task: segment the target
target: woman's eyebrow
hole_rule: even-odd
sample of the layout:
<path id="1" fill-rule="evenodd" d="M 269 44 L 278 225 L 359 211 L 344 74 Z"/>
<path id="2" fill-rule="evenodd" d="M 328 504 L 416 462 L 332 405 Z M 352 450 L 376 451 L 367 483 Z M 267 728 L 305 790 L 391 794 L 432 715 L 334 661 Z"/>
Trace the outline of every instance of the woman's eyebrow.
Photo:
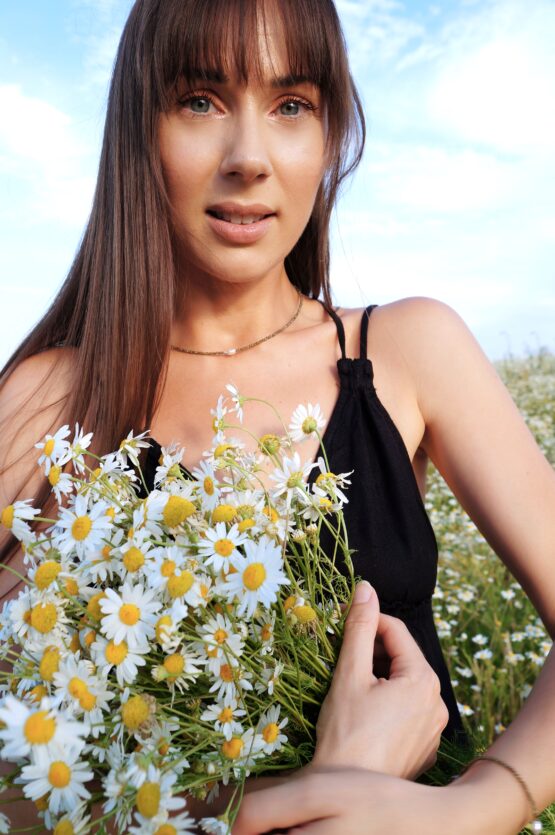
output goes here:
<path id="1" fill-rule="evenodd" d="M 313 79 L 305 75 L 291 73 L 277 77 L 271 79 L 270 86 L 275 89 L 299 85 L 304 83 L 308 83 L 317 86 Z M 230 81 L 229 77 L 216 70 L 204 70 L 196 69 L 191 74 L 191 80 L 196 81 L 204 80 L 222 84 L 228 83 Z"/>

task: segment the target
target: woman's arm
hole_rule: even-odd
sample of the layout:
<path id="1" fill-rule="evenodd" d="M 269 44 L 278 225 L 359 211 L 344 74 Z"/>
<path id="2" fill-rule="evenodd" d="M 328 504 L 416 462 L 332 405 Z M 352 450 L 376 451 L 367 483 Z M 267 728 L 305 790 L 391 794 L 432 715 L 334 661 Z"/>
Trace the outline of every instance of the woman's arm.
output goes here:
<path id="1" fill-rule="evenodd" d="M 541 452 L 499 376 L 460 317 L 449 307 L 432 299 L 414 298 L 393 304 L 380 323 L 395 340 L 414 379 L 419 406 L 426 427 L 422 445 L 476 525 L 528 594 L 551 636 L 555 637 L 555 473 Z M 543 807 L 555 799 L 555 775 L 552 756 L 555 746 L 555 654 L 551 651 L 529 699 L 509 728 L 490 748 L 491 753 L 515 767 L 529 785 L 537 804 Z M 503 805 L 487 802 L 486 814 L 492 814 L 491 826 L 496 827 L 495 815 L 499 816 L 498 832 L 510 831 L 510 813 L 513 808 L 516 822 L 527 813 L 526 804 L 512 776 L 490 762 L 474 766 L 460 781 L 461 786 L 471 787 L 477 799 L 508 789 Z"/>

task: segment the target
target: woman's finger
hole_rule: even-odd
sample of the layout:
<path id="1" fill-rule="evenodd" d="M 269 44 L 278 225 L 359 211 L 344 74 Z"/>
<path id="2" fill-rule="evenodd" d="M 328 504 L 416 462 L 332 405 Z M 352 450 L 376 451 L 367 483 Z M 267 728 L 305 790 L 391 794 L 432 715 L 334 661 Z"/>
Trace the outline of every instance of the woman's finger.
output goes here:
<path id="1" fill-rule="evenodd" d="M 428 666 L 425 658 L 418 645 L 403 622 L 397 618 L 388 615 L 380 614 L 377 626 L 377 632 L 386 653 L 390 660 L 390 669 L 389 678 L 401 676 L 406 676 L 417 668 Z"/>
<path id="2" fill-rule="evenodd" d="M 363 581 L 357 585 L 350 610 L 345 621 L 343 640 L 334 676 L 334 682 L 338 680 L 349 681 L 356 687 L 369 682 L 372 674 L 373 664 L 374 643 L 379 616 L 379 605 L 377 595 L 369 583 Z"/>
<path id="3" fill-rule="evenodd" d="M 335 810 L 327 809 L 327 802 L 332 803 L 334 772 L 329 775 L 318 774 L 316 781 L 308 776 L 288 781 L 284 784 L 245 795 L 241 803 L 240 810 L 232 829 L 232 835 L 258 835 L 276 829 L 286 829 L 297 827 L 334 813 Z M 329 778 L 331 791 L 322 793 L 321 786 Z M 323 800 L 328 794 L 328 801 Z"/>

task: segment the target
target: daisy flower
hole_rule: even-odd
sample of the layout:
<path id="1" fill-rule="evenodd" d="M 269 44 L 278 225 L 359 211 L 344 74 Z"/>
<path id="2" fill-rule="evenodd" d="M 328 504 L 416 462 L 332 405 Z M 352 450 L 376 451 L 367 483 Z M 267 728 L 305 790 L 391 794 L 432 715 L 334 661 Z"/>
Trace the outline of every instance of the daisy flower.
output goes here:
<path id="1" fill-rule="evenodd" d="M 206 530 L 204 539 L 198 543 L 199 554 L 204 560 L 204 565 L 213 567 L 214 572 L 222 571 L 228 573 L 231 558 L 234 553 L 237 553 L 236 549 L 247 540 L 246 535 L 240 533 L 237 524 L 233 524 L 228 531 L 225 522 L 217 522 L 214 528 L 210 528 Z"/>
<path id="2" fill-rule="evenodd" d="M 10 531 L 19 540 L 25 543 L 29 543 L 36 537 L 28 525 L 28 521 L 33 520 L 35 516 L 40 513 L 40 509 L 34 508 L 30 505 L 31 499 L 20 501 L 16 501 L 12 504 L 6 506 L 0 513 L 0 523 Z"/>
<path id="3" fill-rule="evenodd" d="M 51 700 L 47 697 L 41 699 L 38 709 L 30 706 L 8 694 L 0 707 L 0 721 L 3 725 L 0 730 L 0 739 L 5 743 L 1 753 L 4 759 L 25 757 L 43 751 L 53 756 L 60 751 L 74 750 L 78 755 L 85 745 L 82 737 L 86 736 L 87 730 L 84 724 L 76 721 L 62 712 L 55 711 Z"/>
<path id="4" fill-rule="evenodd" d="M 236 657 L 240 656 L 243 651 L 244 645 L 244 640 L 234 629 L 233 625 L 229 619 L 222 614 L 218 613 L 203 624 L 197 625 L 196 629 L 202 640 L 208 648 L 208 657 L 221 657 L 226 653 L 230 653 Z"/>
<path id="5" fill-rule="evenodd" d="M 317 466 L 320 471 L 314 482 L 316 486 L 325 491 L 333 497 L 338 499 L 345 504 L 349 502 L 346 496 L 340 488 L 352 484 L 348 477 L 354 472 L 352 471 L 336 474 L 328 471 L 323 457 L 319 456 L 317 460 Z"/>
<path id="6" fill-rule="evenodd" d="M 49 828 L 54 830 L 55 833 L 66 833 L 66 835 L 87 835 L 90 831 L 90 815 L 84 816 L 87 808 L 85 803 L 81 802 L 79 805 L 56 820 L 50 822 Z"/>
<path id="7" fill-rule="evenodd" d="M 54 814 L 64 811 L 71 812 L 79 802 L 81 798 L 86 799 L 90 798 L 90 793 L 83 784 L 93 779 L 93 772 L 89 770 L 87 763 L 78 761 L 79 753 L 66 750 L 51 756 L 39 749 L 35 755 L 35 763 L 22 767 L 21 776 L 24 795 L 34 801 L 48 794 L 48 803 L 50 811 Z"/>
<path id="8" fill-rule="evenodd" d="M 228 817 L 224 813 L 222 816 L 214 817 L 208 817 L 202 818 L 199 822 L 202 831 L 210 835 L 228 835 L 230 824 Z"/>
<path id="9" fill-rule="evenodd" d="M 290 434 L 294 442 L 300 442 L 305 440 L 316 432 L 320 433 L 324 427 L 326 422 L 318 404 L 314 406 L 310 402 L 308 406 L 300 405 L 296 408 L 291 417 L 291 421 L 289 425 Z"/>
<path id="10" fill-rule="evenodd" d="M 76 422 L 74 437 L 72 442 L 67 452 L 66 458 L 71 458 L 73 463 L 74 471 L 81 473 L 85 473 L 85 465 L 83 455 L 86 450 L 90 445 L 94 433 L 89 433 L 85 434 L 83 429 Z"/>
<path id="11" fill-rule="evenodd" d="M 180 466 L 185 451 L 185 447 L 179 447 L 176 443 L 172 443 L 170 446 L 161 448 L 161 455 L 155 472 L 154 481 L 154 485 L 157 486 L 169 480 L 182 477 L 182 473 Z"/>
<path id="12" fill-rule="evenodd" d="M 242 716 L 246 715 L 246 711 L 238 708 L 238 704 L 236 699 L 232 698 L 227 705 L 223 703 L 215 703 L 209 706 L 200 716 L 201 720 L 213 723 L 216 731 L 221 732 L 228 741 L 234 734 L 242 733 L 243 729 L 240 721 L 236 721 L 236 717 Z"/>
<path id="13" fill-rule="evenodd" d="M 274 667 L 267 667 L 262 670 L 262 681 L 257 681 L 255 687 L 256 691 L 261 693 L 266 692 L 272 696 L 276 685 L 279 681 L 282 672 L 284 668 L 284 664 L 280 662 L 277 662 Z"/>
<path id="14" fill-rule="evenodd" d="M 186 550 L 175 545 L 170 545 L 166 547 L 159 547 L 152 550 L 149 555 L 151 558 L 145 566 L 144 570 L 148 586 L 152 588 L 165 588 L 170 577 L 174 575 L 177 570 L 181 571 L 185 566 L 187 558 Z"/>
<path id="15" fill-rule="evenodd" d="M 178 493 L 157 490 L 151 492 L 143 504 L 144 516 L 144 525 L 154 536 L 158 536 L 162 531 L 160 524 L 164 525 L 171 530 L 179 528 L 186 520 L 197 512 L 197 508 L 193 501 L 194 483 L 180 483 Z"/>
<path id="16" fill-rule="evenodd" d="M 238 663 L 234 659 L 224 660 L 217 660 L 219 661 L 217 670 L 212 670 L 213 683 L 209 690 L 209 693 L 215 693 L 214 698 L 219 701 L 223 701 L 224 705 L 230 704 L 235 699 L 241 695 L 241 690 L 252 690 L 253 688 L 249 680 L 253 676 L 249 672 L 241 668 Z"/>
<path id="17" fill-rule="evenodd" d="M 275 481 L 277 485 L 272 492 L 272 496 L 275 500 L 282 497 L 285 501 L 288 510 L 294 497 L 303 504 L 306 504 L 307 484 L 307 480 L 310 473 L 317 465 L 309 462 L 301 465 L 301 460 L 298 452 L 295 452 L 291 458 L 283 457 L 282 464 L 282 468 L 276 467 L 269 477 L 271 480 Z"/>
<path id="18" fill-rule="evenodd" d="M 64 496 L 68 496 L 73 492 L 75 484 L 74 478 L 68 473 L 63 471 L 61 465 L 56 464 L 51 466 L 48 476 L 48 480 L 58 503 L 61 504 Z"/>
<path id="19" fill-rule="evenodd" d="M 214 466 L 205 461 L 201 461 L 197 467 L 191 473 L 196 480 L 197 484 L 197 495 L 201 500 L 203 509 L 209 511 L 213 510 L 219 502 L 221 492 L 219 488 L 215 472 Z"/>
<path id="20" fill-rule="evenodd" d="M 224 740 L 220 749 L 223 760 L 224 771 L 223 784 L 227 784 L 231 770 L 236 779 L 249 775 L 251 767 L 260 756 L 263 756 L 263 738 L 253 728 L 249 728 L 240 734 L 235 734 L 228 740 Z"/>
<path id="21" fill-rule="evenodd" d="M 246 397 L 241 396 L 239 392 L 237 387 L 233 384 L 227 384 L 226 389 L 230 392 L 233 405 L 233 409 L 229 410 L 236 414 L 239 421 L 241 424 L 243 421 L 243 406 L 247 399 Z"/>
<path id="22" fill-rule="evenodd" d="M 155 633 L 154 625 L 156 614 L 162 605 L 155 597 L 155 592 L 151 590 L 146 590 L 140 585 L 132 586 L 127 580 L 120 590 L 119 594 L 110 588 L 106 588 L 104 597 L 100 602 L 100 607 L 104 615 L 101 622 L 101 630 L 107 638 L 118 644 L 124 640 L 132 651 L 138 650 L 139 652 L 148 650 L 148 641 Z"/>
<path id="23" fill-rule="evenodd" d="M 97 501 L 89 511 L 87 500 L 83 495 L 76 495 L 72 508 L 61 508 L 59 518 L 56 524 L 57 533 L 53 537 L 55 545 L 64 556 L 75 550 L 78 557 L 82 558 L 101 547 L 103 538 L 112 524 L 110 517 L 106 515 L 107 504 L 103 501 Z"/>
<path id="24" fill-rule="evenodd" d="M 138 666 L 144 666 L 146 662 L 139 650 L 131 651 L 125 641 L 116 644 L 113 640 L 109 641 L 100 635 L 97 635 L 96 639 L 90 648 L 91 653 L 97 666 L 103 675 L 107 676 L 113 666 L 115 670 L 116 678 L 120 687 L 133 683 L 138 676 Z"/>
<path id="25" fill-rule="evenodd" d="M 224 396 L 220 394 L 215 409 L 210 409 L 210 414 L 213 416 L 212 425 L 213 432 L 220 443 L 224 438 L 223 434 L 225 427 L 225 416 L 228 412 L 227 408 L 224 404 Z"/>
<path id="26" fill-rule="evenodd" d="M 185 799 L 173 795 L 173 786 L 177 779 L 177 775 L 173 770 L 163 773 L 153 765 L 149 764 L 144 780 L 137 791 L 135 801 L 136 812 L 135 818 L 140 827 L 136 832 L 144 832 L 155 831 L 154 823 L 159 827 L 167 821 L 169 811 L 181 810 L 185 805 Z"/>
<path id="27" fill-rule="evenodd" d="M 281 585 L 289 585 L 289 580 L 282 570 L 283 562 L 281 548 L 271 541 L 264 537 L 257 542 L 248 541 L 244 543 L 245 557 L 237 552 L 231 557 L 232 565 L 236 570 L 227 574 L 224 582 L 220 587 L 222 592 L 227 598 L 230 603 L 236 598 L 240 599 L 237 609 L 237 617 L 245 615 L 248 619 L 252 618 L 256 607 L 260 604 L 267 608 L 277 601 L 277 593 Z"/>
<path id="28" fill-rule="evenodd" d="M 197 823 L 186 811 L 174 817 L 166 817 L 165 822 L 160 825 L 159 821 L 152 823 L 147 828 L 143 822 L 137 827 L 131 826 L 127 831 L 132 835 L 172 835 L 194 835 L 197 831 Z"/>
<path id="29" fill-rule="evenodd" d="M 48 477 L 51 466 L 60 463 L 65 463 L 67 460 L 67 453 L 70 447 L 69 442 L 65 440 L 70 433 L 69 425 L 66 424 L 57 430 L 54 435 L 47 434 L 42 442 L 35 444 L 36 448 L 43 451 L 38 460 L 39 466 L 44 465 L 44 472 Z"/>
<path id="30" fill-rule="evenodd" d="M 141 448 L 149 448 L 152 442 L 143 440 L 148 435 L 149 429 L 135 436 L 132 429 L 125 438 L 120 443 L 119 448 L 115 455 L 121 467 L 127 468 L 128 458 L 136 468 L 140 466 L 138 456 Z"/>
<path id="31" fill-rule="evenodd" d="M 275 751 L 280 749 L 287 740 L 287 736 L 279 732 L 288 724 L 288 718 L 285 717 L 279 722 L 280 709 L 280 705 L 273 705 L 259 720 L 257 731 L 262 737 L 263 741 L 263 751 L 267 754 L 271 754 Z"/>
<path id="32" fill-rule="evenodd" d="M 201 662 L 190 652 L 183 648 L 181 650 L 165 656 L 162 664 L 154 667 L 152 671 L 153 678 L 158 681 L 166 681 L 169 685 L 174 686 L 181 692 L 188 689 L 191 682 L 195 680 L 201 673 L 197 665 Z"/>

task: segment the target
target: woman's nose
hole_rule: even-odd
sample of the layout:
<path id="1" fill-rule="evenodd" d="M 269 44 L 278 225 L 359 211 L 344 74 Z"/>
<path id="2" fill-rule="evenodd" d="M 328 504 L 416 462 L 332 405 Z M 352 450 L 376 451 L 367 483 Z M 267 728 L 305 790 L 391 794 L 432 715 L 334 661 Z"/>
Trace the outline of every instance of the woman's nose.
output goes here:
<path id="1" fill-rule="evenodd" d="M 220 168 L 223 176 L 237 176 L 249 181 L 261 176 L 268 177 L 272 172 L 272 167 L 268 144 L 269 138 L 262 119 L 259 114 L 252 111 L 244 111 L 228 123 L 228 130 L 224 144 L 224 152 Z"/>

